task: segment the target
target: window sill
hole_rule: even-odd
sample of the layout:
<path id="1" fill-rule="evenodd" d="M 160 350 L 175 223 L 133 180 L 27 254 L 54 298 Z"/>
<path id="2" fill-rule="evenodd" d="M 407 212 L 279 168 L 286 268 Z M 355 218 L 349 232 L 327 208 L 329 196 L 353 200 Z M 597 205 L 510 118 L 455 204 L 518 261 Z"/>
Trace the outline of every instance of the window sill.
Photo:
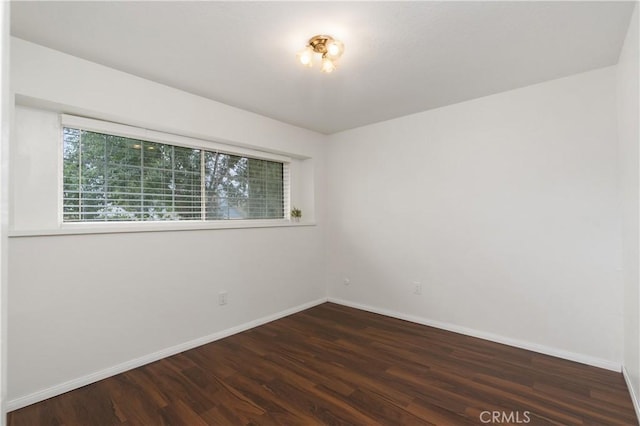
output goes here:
<path id="1" fill-rule="evenodd" d="M 103 234 L 126 233 L 181 231 L 215 230 L 232 229 L 261 228 L 315 226 L 315 222 L 308 221 L 300 222 L 292 222 L 288 220 L 227 220 L 229 221 L 205 222 L 159 222 L 97 223 L 69 223 L 61 225 L 59 229 L 31 230 L 14 230 L 9 232 L 9 237 L 25 237 L 71 235 L 88 234 Z"/>

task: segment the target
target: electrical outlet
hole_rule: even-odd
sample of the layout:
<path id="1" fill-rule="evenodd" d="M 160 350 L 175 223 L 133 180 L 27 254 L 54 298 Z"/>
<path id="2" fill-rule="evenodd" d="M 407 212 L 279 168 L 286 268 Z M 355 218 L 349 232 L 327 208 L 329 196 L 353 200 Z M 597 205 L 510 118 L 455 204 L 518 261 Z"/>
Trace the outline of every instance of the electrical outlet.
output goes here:
<path id="1" fill-rule="evenodd" d="M 345 277 L 343 281 L 343 284 L 346 286 L 350 285 L 351 282 L 349 278 Z"/>
<path id="2" fill-rule="evenodd" d="M 228 301 L 228 292 L 226 291 L 220 291 L 218 295 L 218 304 L 221 305 L 227 305 Z"/>
<path id="3" fill-rule="evenodd" d="M 422 286 L 421 282 L 417 281 L 413 281 L 412 283 L 413 287 L 413 293 L 416 295 L 421 295 L 422 293 Z"/>

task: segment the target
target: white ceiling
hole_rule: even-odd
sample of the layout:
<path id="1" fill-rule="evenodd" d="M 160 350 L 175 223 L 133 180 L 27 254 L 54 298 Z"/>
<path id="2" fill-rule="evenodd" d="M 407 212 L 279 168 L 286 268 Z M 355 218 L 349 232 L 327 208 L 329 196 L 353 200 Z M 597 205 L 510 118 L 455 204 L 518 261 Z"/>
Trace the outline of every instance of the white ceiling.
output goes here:
<path id="1" fill-rule="evenodd" d="M 238 2 L 41 2 L 13 2 L 11 6 L 11 33 L 17 37 L 240 108 L 323 133 L 330 133 L 512 89 L 616 63 L 635 2 Z M 345 41 L 345 52 L 336 72 L 327 74 L 300 66 L 294 57 L 309 37 L 324 32 Z"/>

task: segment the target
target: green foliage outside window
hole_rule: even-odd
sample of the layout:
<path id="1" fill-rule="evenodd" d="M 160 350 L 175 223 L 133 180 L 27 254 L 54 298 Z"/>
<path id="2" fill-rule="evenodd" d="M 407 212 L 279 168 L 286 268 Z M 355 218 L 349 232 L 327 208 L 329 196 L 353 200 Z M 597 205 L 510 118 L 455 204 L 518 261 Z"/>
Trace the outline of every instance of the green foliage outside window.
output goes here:
<path id="1" fill-rule="evenodd" d="M 284 218 L 283 163 L 128 138 L 71 128 L 64 128 L 63 141 L 63 222 L 137 221 L 255 219 Z"/>

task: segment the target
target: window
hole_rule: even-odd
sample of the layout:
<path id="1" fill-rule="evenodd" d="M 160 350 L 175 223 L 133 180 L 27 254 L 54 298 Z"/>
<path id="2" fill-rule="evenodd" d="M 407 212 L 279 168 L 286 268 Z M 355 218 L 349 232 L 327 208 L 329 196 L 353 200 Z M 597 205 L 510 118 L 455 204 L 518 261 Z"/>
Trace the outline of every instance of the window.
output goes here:
<path id="1" fill-rule="evenodd" d="M 274 161 L 202 148 L 187 147 L 128 137 L 64 125 L 63 130 L 63 191 L 62 222 L 175 221 L 190 221 L 252 219 L 284 219 L 287 210 L 288 164 L 283 161 Z"/>

